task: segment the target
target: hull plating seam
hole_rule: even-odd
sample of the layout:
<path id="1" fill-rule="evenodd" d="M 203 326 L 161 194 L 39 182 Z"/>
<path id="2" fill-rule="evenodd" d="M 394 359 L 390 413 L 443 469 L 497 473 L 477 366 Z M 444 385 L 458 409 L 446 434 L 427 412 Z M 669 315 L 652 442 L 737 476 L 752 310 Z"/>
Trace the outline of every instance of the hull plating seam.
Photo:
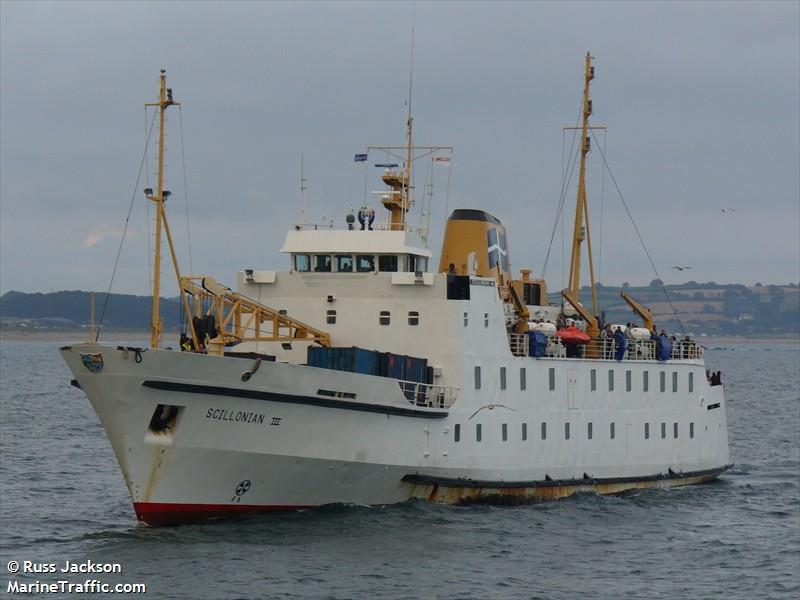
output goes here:
<path id="1" fill-rule="evenodd" d="M 496 481 L 450 478 L 418 474 L 409 474 L 404 476 L 402 481 L 409 484 L 448 487 L 471 488 L 534 488 L 557 487 L 584 485 L 622 484 L 651 481 L 688 479 L 700 477 L 714 477 L 731 468 L 733 463 L 722 467 L 698 471 L 675 473 L 662 473 L 646 476 L 553 480 L 517 481 Z"/>
<path id="2" fill-rule="evenodd" d="M 347 402 L 308 396 L 302 396 L 243 389 L 165 381 L 151 380 L 146 380 L 141 384 L 145 387 L 167 391 L 192 393 L 243 398 L 266 401 L 315 406 L 327 408 L 350 410 L 408 417 L 438 419 L 448 416 L 448 411 L 430 411 L 408 408 L 365 403 Z"/>

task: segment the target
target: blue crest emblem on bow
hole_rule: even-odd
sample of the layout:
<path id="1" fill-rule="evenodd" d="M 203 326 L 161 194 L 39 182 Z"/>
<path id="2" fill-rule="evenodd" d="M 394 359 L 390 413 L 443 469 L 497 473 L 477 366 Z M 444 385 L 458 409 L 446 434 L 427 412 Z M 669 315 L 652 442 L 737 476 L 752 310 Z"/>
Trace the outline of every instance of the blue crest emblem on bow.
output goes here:
<path id="1" fill-rule="evenodd" d="M 104 365 L 103 360 L 102 354 L 98 353 L 81 353 L 81 358 L 84 365 L 91 372 L 96 374 L 102 371 Z"/>

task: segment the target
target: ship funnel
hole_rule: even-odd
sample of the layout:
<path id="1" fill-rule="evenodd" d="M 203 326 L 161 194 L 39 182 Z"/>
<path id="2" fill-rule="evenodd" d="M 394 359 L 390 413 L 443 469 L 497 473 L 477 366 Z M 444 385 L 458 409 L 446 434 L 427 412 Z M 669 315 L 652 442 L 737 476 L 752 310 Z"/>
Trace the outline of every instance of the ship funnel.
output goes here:
<path id="1" fill-rule="evenodd" d="M 481 277 L 497 277 L 499 285 L 507 283 L 511 278 L 510 259 L 505 228 L 499 219 L 485 211 L 473 209 L 457 209 L 449 217 L 444 234 L 439 271 L 448 273 L 452 267 L 458 275 L 474 274 Z"/>

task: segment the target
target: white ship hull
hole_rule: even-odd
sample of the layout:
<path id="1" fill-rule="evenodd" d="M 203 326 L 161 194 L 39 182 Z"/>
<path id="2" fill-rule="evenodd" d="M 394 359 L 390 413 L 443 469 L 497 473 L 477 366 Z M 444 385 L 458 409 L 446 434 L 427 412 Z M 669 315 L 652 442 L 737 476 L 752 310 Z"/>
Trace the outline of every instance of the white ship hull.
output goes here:
<path id="1" fill-rule="evenodd" d="M 255 366 L 254 360 L 161 350 L 134 351 L 98 345 L 81 344 L 61 349 L 64 357 L 99 416 L 116 455 L 139 519 L 153 525 L 189 522 L 235 513 L 294 509 L 334 503 L 381 505 L 417 498 L 449 503 L 476 501 L 528 502 L 561 497 L 580 491 L 615 493 L 634 488 L 683 485 L 715 478 L 729 463 L 723 387 L 708 387 L 700 361 L 678 361 L 670 363 L 511 358 L 510 372 L 517 363 L 527 368 L 527 390 L 463 394 L 450 408 L 415 406 L 402 394 L 397 380 L 278 362 L 262 362 L 246 382 L 241 375 Z M 652 393 L 583 393 L 579 385 L 597 365 L 615 371 L 624 391 L 626 369 L 634 381 L 643 370 L 651 370 Z M 675 372 L 682 383 L 692 371 L 696 384 L 694 393 L 659 392 L 657 371 Z M 156 434 L 148 427 L 159 404 L 179 408 L 170 428 Z M 102 355 L 102 370 L 95 373 L 83 364 L 83 356 Z M 558 389 L 549 391 L 549 370 L 554 369 Z"/>

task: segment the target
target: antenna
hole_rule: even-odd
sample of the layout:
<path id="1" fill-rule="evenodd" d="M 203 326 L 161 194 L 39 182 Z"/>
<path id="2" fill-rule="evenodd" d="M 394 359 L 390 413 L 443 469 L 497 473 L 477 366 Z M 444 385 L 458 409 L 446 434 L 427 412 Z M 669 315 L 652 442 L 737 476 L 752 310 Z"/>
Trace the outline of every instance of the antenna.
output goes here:
<path id="1" fill-rule="evenodd" d="M 306 195 L 305 193 L 307 189 L 307 180 L 304 176 L 304 157 L 303 152 L 301 152 L 300 161 L 300 189 L 302 201 L 301 218 L 301 224 L 304 225 L 306 224 L 306 211 L 307 207 L 306 200 Z"/>

